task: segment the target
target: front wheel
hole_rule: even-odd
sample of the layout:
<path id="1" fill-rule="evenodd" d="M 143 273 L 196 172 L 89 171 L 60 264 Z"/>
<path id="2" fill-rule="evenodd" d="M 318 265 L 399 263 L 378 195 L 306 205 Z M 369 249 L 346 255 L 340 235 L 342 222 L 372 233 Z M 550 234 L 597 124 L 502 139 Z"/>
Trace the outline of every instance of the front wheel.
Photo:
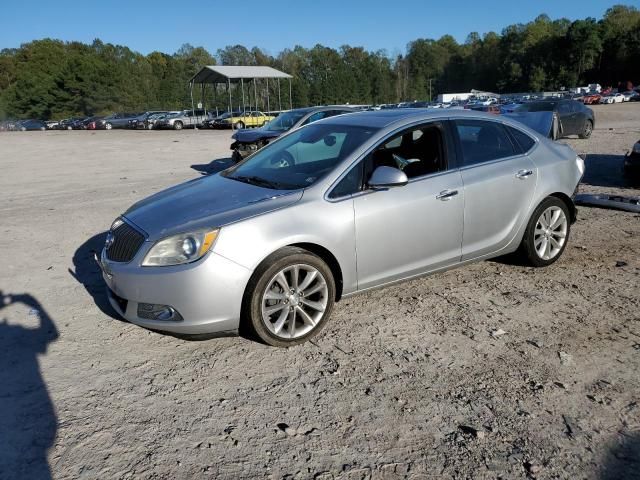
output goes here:
<path id="1" fill-rule="evenodd" d="M 585 123 L 584 129 L 582 133 L 580 135 L 579 133 L 579 138 L 584 139 L 586 139 L 590 137 L 592 133 L 593 129 L 593 124 L 591 120 L 587 120 Z"/>
<path id="2" fill-rule="evenodd" d="M 183 126 L 183 123 L 179 121 L 176 121 L 173 126 L 174 130 L 182 130 Z"/>
<path id="3" fill-rule="evenodd" d="M 243 129 L 245 128 L 245 124 L 241 121 L 239 121 L 234 124 L 235 129 Z"/>
<path id="4" fill-rule="evenodd" d="M 554 263 L 562 254 L 566 246 L 570 231 L 569 213 L 567 205 L 557 197 L 548 197 L 536 208 L 527 226 L 521 246 L 521 250 L 528 261 L 532 266 L 541 267 Z"/>
<path id="5" fill-rule="evenodd" d="M 329 318 L 335 302 L 335 283 L 331 270 L 321 258 L 303 249 L 294 247 L 286 247 L 272 255 L 257 268 L 249 283 L 243 304 L 243 320 L 263 342 L 272 346 L 287 347 L 302 343 L 319 333 Z"/>
<path id="6" fill-rule="evenodd" d="M 107 130 L 111 130 L 112 128 L 112 124 L 108 123 L 105 124 L 105 129 Z"/>

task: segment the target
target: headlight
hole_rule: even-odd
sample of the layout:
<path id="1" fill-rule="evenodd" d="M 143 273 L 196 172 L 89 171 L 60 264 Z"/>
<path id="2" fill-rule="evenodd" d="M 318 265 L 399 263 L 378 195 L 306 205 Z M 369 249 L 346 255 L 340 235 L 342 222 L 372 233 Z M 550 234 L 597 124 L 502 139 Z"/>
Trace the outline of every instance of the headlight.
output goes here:
<path id="1" fill-rule="evenodd" d="M 199 259 L 209 251 L 214 243 L 219 233 L 219 229 L 214 230 L 201 230 L 193 232 L 175 235 L 156 242 L 146 256 L 142 264 L 144 266 L 165 266 L 178 265 L 193 262 Z"/>
<path id="2" fill-rule="evenodd" d="M 585 169 L 585 163 L 583 158 L 579 156 L 577 157 L 576 158 L 576 162 L 580 175 L 584 175 Z"/>

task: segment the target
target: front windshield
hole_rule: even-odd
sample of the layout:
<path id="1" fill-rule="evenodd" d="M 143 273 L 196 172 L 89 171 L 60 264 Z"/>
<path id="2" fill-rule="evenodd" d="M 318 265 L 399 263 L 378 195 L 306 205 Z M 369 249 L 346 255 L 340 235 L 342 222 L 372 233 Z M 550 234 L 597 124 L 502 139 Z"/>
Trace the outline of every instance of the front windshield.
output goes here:
<path id="1" fill-rule="evenodd" d="M 285 136 L 260 150 L 246 160 L 226 171 L 221 175 L 235 180 L 272 189 L 294 190 L 311 186 L 330 172 L 376 131 L 372 128 L 346 125 L 312 124 Z"/>
<path id="2" fill-rule="evenodd" d="M 284 132 L 290 129 L 304 116 L 306 112 L 302 112 L 290 111 L 291 112 L 286 112 L 279 115 L 274 119 L 266 124 L 263 128 L 267 130 Z"/>
<path id="3" fill-rule="evenodd" d="M 555 102 L 533 102 L 529 103 L 526 103 L 517 108 L 515 112 L 535 112 L 554 111 L 555 107 Z"/>

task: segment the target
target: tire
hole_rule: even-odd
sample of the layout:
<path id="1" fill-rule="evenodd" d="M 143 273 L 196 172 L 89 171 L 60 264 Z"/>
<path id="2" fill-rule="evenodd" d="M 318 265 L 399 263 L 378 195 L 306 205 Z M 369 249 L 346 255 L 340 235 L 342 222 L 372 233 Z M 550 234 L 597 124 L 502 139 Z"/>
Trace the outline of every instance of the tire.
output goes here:
<path id="1" fill-rule="evenodd" d="M 234 124 L 235 129 L 243 129 L 245 128 L 245 124 L 241 121 L 239 121 Z"/>
<path id="2" fill-rule="evenodd" d="M 113 124 L 107 123 L 105 125 L 105 130 L 111 130 L 113 128 L 112 125 Z"/>
<path id="3" fill-rule="evenodd" d="M 319 333 L 330 317 L 335 301 L 335 283 L 331 270 L 322 259 L 306 250 L 294 247 L 285 247 L 265 259 L 256 270 L 249 281 L 243 301 L 242 316 L 242 327 L 246 327 L 266 344 L 277 347 L 289 347 L 303 343 Z"/>
<path id="4" fill-rule="evenodd" d="M 182 130 L 183 126 L 183 123 L 180 121 L 176 121 L 173 126 L 174 130 Z"/>
<path id="5" fill-rule="evenodd" d="M 587 139 L 591 136 L 593 129 L 593 122 L 590 120 L 586 120 L 583 132 L 579 134 L 579 138 L 583 139 Z"/>
<path id="6" fill-rule="evenodd" d="M 557 197 L 547 197 L 536 208 L 527 226 L 520 248 L 521 252 L 528 262 L 535 267 L 545 267 L 557 261 L 563 253 L 569 239 L 570 229 L 570 214 L 567 205 Z M 546 227 L 551 222 L 551 228 Z M 557 211 L 561 214 L 556 217 Z"/>

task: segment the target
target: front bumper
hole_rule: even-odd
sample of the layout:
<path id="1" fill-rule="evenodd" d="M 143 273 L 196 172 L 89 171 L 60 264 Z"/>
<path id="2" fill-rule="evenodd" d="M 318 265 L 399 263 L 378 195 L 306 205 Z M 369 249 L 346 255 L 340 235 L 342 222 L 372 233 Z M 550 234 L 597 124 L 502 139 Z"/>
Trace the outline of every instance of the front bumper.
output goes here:
<path id="1" fill-rule="evenodd" d="M 221 256 L 211 252 L 202 259 L 191 264 L 168 267 L 141 267 L 136 259 L 126 264 L 107 261 L 104 250 L 99 261 L 108 290 L 109 301 L 114 309 L 124 318 L 134 324 L 151 329 L 189 335 L 236 331 L 239 326 L 242 297 L 252 272 L 245 268 Z M 176 310 L 182 316 L 182 321 L 160 320 L 152 320 L 138 316 L 139 303 L 166 305 Z"/>

